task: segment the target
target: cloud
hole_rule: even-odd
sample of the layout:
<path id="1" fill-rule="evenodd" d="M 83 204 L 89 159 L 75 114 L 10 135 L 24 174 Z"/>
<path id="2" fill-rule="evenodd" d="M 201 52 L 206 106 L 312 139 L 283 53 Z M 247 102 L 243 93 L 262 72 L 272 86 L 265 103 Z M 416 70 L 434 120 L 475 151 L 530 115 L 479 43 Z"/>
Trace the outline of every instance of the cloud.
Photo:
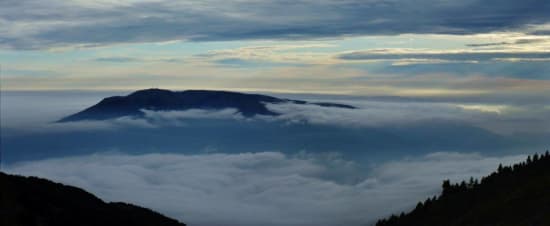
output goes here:
<path id="1" fill-rule="evenodd" d="M 460 117 L 461 114 L 467 114 L 473 112 L 466 112 L 455 106 L 447 104 L 419 103 L 393 103 L 381 102 L 357 101 L 352 104 L 361 108 L 355 109 L 334 108 L 311 105 L 287 104 L 268 104 L 267 107 L 274 112 L 281 113 L 281 115 L 274 118 L 277 120 L 287 121 L 291 123 L 305 123 L 338 125 L 354 127 L 377 126 L 404 124 L 435 118 L 444 119 L 458 119 L 467 117 Z"/>
<path id="2" fill-rule="evenodd" d="M 494 42 L 490 43 L 480 43 L 466 44 L 466 46 L 471 47 L 478 47 L 495 46 L 508 45 L 512 43 L 509 42 Z"/>
<path id="3" fill-rule="evenodd" d="M 1 127 L 10 131 L 2 136 L 5 137 L 33 134 L 35 133 L 42 134 L 53 134 L 60 133 L 83 132 L 113 130 L 118 130 L 130 128 L 145 128 L 152 129 L 167 125 L 165 121 L 159 122 L 152 122 L 146 119 L 127 116 L 114 119 L 106 120 L 89 120 L 69 122 L 60 123 L 50 122 L 36 122 L 36 124 L 22 126 L 24 125 L 5 127 Z M 181 124 L 174 124 L 170 126 L 177 126 Z"/>
<path id="4" fill-rule="evenodd" d="M 70 122 L 56 123 L 55 121 L 62 117 L 61 115 L 54 119 L 47 119 L 43 118 L 39 119 L 34 118 L 31 124 L 12 124 L 2 127 L 12 130 L 6 136 L 33 133 L 60 133 L 86 131 L 118 130 L 138 128 L 153 129 L 164 127 L 186 127 L 188 122 L 200 119 L 221 120 L 247 120 L 244 116 L 235 109 L 227 108 L 228 109 L 215 110 L 193 109 L 181 111 L 155 111 L 143 109 L 144 117 L 125 116 L 117 118 L 105 120 L 87 120 Z M 7 118 L 2 118 L 2 120 L 14 119 L 18 120 L 17 116 L 12 116 L 13 112 L 8 112 Z M 17 115 L 21 118 L 26 116 Z"/>
<path id="5" fill-rule="evenodd" d="M 166 63 L 174 62 L 178 62 L 182 60 L 175 58 L 156 58 L 158 59 L 150 58 L 146 58 L 126 57 L 99 57 L 92 60 L 100 62 L 121 63 L 131 63 L 138 62 L 136 63 L 149 62 L 168 62 Z"/>
<path id="6" fill-rule="evenodd" d="M 368 170 L 361 169 L 357 164 L 332 155 L 321 155 L 301 154 L 292 156 L 274 152 L 256 153 L 190 155 L 172 154 L 147 154 L 143 155 L 105 154 L 24 162 L 6 166 L 6 172 L 44 177 L 60 182 L 81 187 L 108 201 L 125 201 L 151 208 L 192 225 L 279 225 L 365 225 L 387 215 L 412 208 L 418 201 L 437 194 L 442 180 L 449 179 L 455 182 L 471 177 L 480 177 L 494 170 L 499 163 L 510 164 L 523 160 L 525 156 L 520 155 L 497 157 L 488 157 L 477 154 L 435 153 L 420 157 L 392 161 L 375 165 Z M 338 178 L 356 178 L 353 182 L 343 182 Z"/>
<path id="7" fill-rule="evenodd" d="M 530 39 L 525 38 L 521 38 L 511 42 L 498 42 L 480 43 L 466 44 L 466 46 L 471 47 L 485 47 L 496 46 L 515 45 L 513 44 L 520 45 L 526 44 L 543 43 L 547 42 L 550 40 L 547 38 L 528 38 Z"/>
<path id="8" fill-rule="evenodd" d="M 302 52 L 305 50 L 316 50 L 326 48 L 335 47 L 334 45 L 318 43 L 303 43 L 299 45 L 287 44 L 250 46 L 232 49 L 215 50 L 204 53 L 193 55 L 193 60 L 211 62 L 223 66 L 252 67 L 256 68 L 261 67 L 286 67 L 312 65 L 318 63 L 326 58 L 326 54 L 309 52 Z"/>
<path id="9" fill-rule="evenodd" d="M 453 103 L 437 103 L 406 101 L 347 101 L 346 103 L 360 107 L 356 109 L 349 109 L 322 107 L 313 105 L 281 104 L 267 104 L 268 109 L 282 114 L 276 117 L 256 116 L 260 119 L 280 121 L 286 123 L 295 123 L 329 125 L 350 128 L 373 127 L 377 128 L 406 127 L 421 124 L 426 125 L 435 125 L 440 121 L 453 122 L 459 122 L 464 125 L 469 125 L 486 129 L 499 134 L 511 134 L 519 132 L 540 133 L 550 133 L 550 122 L 546 118 L 550 115 L 550 111 L 542 107 L 529 106 L 525 107 L 511 105 L 495 104 Z"/>
<path id="10" fill-rule="evenodd" d="M 533 38 L 529 39 L 519 39 L 514 42 L 514 44 L 529 44 L 538 43 L 542 43 L 550 41 L 550 39 L 546 38 Z"/>
<path id="11" fill-rule="evenodd" d="M 181 126 L 185 125 L 185 120 L 204 119 L 223 119 L 244 120 L 245 118 L 237 109 L 229 108 L 218 110 L 192 109 L 181 111 L 162 111 L 142 110 L 144 113 L 144 119 L 151 123 L 156 125 L 175 126 Z"/>
<path id="12" fill-rule="evenodd" d="M 283 62 L 279 62 L 260 60 L 256 60 L 241 58 L 222 58 L 220 59 L 214 60 L 213 62 L 221 66 L 226 67 L 260 68 L 277 67 L 296 67 L 308 65 L 305 63 L 299 63 Z"/>
<path id="13" fill-rule="evenodd" d="M 526 54 L 521 55 L 494 54 L 493 56 L 487 55 L 472 56 L 472 60 L 465 60 L 466 55 L 458 56 L 441 56 L 433 55 L 424 57 L 434 57 L 425 59 L 415 58 L 401 58 L 375 59 L 378 56 L 367 56 L 373 60 L 345 60 L 345 62 L 351 63 L 355 63 L 354 67 L 375 75 L 390 75 L 401 76 L 399 80 L 393 79 L 386 79 L 387 84 L 402 84 L 406 81 L 411 81 L 408 86 L 414 86 L 414 80 L 408 80 L 408 78 L 415 77 L 432 77 L 432 83 L 438 83 L 439 87 L 453 87 L 460 79 L 481 80 L 495 84 L 498 84 L 511 78 L 520 81 L 527 83 L 534 82 L 544 86 L 550 78 L 549 74 L 550 68 L 547 63 L 550 59 L 546 54 L 538 54 L 534 55 Z M 492 89 L 494 87 L 487 87 L 482 90 L 498 93 L 499 92 L 504 93 L 508 91 L 503 87 Z M 470 86 L 462 85 L 461 89 L 454 90 L 472 89 L 478 85 Z M 525 94 L 536 89 L 533 85 L 533 88 L 525 90 Z M 380 62 L 380 64 L 365 63 L 370 61 Z M 447 58 L 449 59 L 437 59 L 437 57 Z M 416 85 L 423 79 L 418 79 Z M 522 96 L 519 93 L 516 97 Z"/>
<path id="14" fill-rule="evenodd" d="M 515 51 L 497 51 L 475 50 L 447 50 L 439 51 L 415 49 L 371 49 L 373 50 L 357 51 L 341 54 L 336 57 L 342 60 L 365 60 L 376 61 L 399 60 L 408 60 L 412 59 L 427 60 L 439 60 L 443 62 L 453 61 L 462 62 L 468 62 L 475 63 L 483 61 L 493 61 L 500 58 L 520 58 L 550 59 L 550 52 L 544 51 L 533 51 L 529 52 Z"/>
<path id="15" fill-rule="evenodd" d="M 54 77 L 59 76 L 64 74 L 57 71 L 48 70 L 34 69 L 23 69 L 7 68 L 2 68 L 2 77 L 12 77 L 19 76 L 40 77 Z"/>
<path id="16" fill-rule="evenodd" d="M 476 0 L 456 2 L 433 0 L 422 0 L 413 2 L 402 0 L 382 0 L 314 1 L 304 0 L 288 2 L 284 1 L 261 2 L 248 0 L 242 1 L 230 1 L 210 0 L 198 2 L 176 2 L 164 0 L 138 1 L 120 1 L 116 3 L 105 1 L 80 1 L 42 0 L 20 1 L 9 0 L 0 2 L 0 45 L 5 48 L 24 49 L 39 49 L 70 46 L 83 47 L 123 43 L 163 42 L 177 40 L 204 41 L 257 39 L 311 39 L 329 37 L 341 37 L 357 35 L 386 35 L 410 33 L 425 34 L 468 34 L 515 30 L 528 26 L 548 23 L 550 19 L 548 13 L 550 6 L 547 2 L 539 0 L 531 0 L 520 2 L 512 0 Z"/>
<path id="17" fill-rule="evenodd" d="M 169 127 L 193 128 L 208 120 L 217 125 L 233 126 L 237 128 L 259 126 L 266 122 L 277 122 L 267 124 L 278 124 L 335 126 L 353 131 L 357 128 L 380 128 L 413 126 L 418 124 L 431 125 L 444 121 L 483 128 L 495 133 L 508 135 L 520 132 L 532 134 L 546 134 L 550 132 L 550 109 L 547 105 L 549 99 L 532 97 L 518 98 L 519 95 L 495 97 L 488 96 L 483 97 L 477 96 L 460 98 L 450 97 L 446 98 L 436 97 L 410 98 L 393 96 L 381 97 L 369 97 L 322 95 L 318 96 L 274 94 L 280 98 L 303 99 L 312 102 L 332 102 L 357 106 L 359 109 L 348 109 L 308 105 L 286 104 L 267 104 L 268 109 L 282 114 L 276 117 L 258 116 L 254 118 L 245 118 L 234 109 L 210 110 L 192 109 L 184 111 L 155 111 L 145 110 L 145 118 L 126 117 L 107 121 L 87 121 L 68 123 L 51 123 L 65 116 L 89 107 L 105 96 L 125 95 L 125 92 L 98 92 L 65 91 L 61 92 L 1 92 L 1 117 L 2 137 L 36 134 L 44 134 L 95 131 L 99 133 L 106 133 L 136 129 L 161 129 Z M 507 90 L 521 92 L 524 85 L 531 89 L 544 82 L 529 83 L 510 80 L 496 87 L 503 87 Z M 469 87 L 477 86 L 490 88 L 494 85 L 481 80 L 459 82 Z M 410 133 L 398 133 L 404 136 Z M 433 81 L 432 77 L 425 80 Z"/>
<path id="18" fill-rule="evenodd" d="M 2 134 L 3 137 L 17 134 L 38 133 L 51 133 L 75 131 L 106 130 L 111 130 L 130 127 L 153 128 L 158 126 L 143 119 L 139 119 L 130 117 L 123 117 L 108 121 L 84 121 L 65 123 L 53 123 L 65 116 L 83 109 L 92 105 L 105 96 L 121 95 L 122 91 L 65 91 L 61 92 L 51 91 L 14 91 L 12 92 L 2 92 L 0 96 L 1 112 L 0 116 L 1 128 L 11 131 Z"/>
<path id="19" fill-rule="evenodd" d="M 17 105 L 11 104 L 11 99 L 7 102 L 11 109 L 3 113 L 2 120 L 7 122 L 2 128 L 10 128 L 16 130 L 15 134 L 40 133 L 65 133 L 69 131 L 120 130 L 131 128 L 145 128 L 156 129 L 168 127 L 185 127 L 199 124 L 205 120 L 213 120 L 221 123 L 221 120 L 238 121 L 250 124 L 268 122 L 275 122 L 283 124 L 302 124 L 332 126 L 347 128 L 378 128 L 414 126 L 420 124 L 436 124 L 440 122 L 459 122 L 463 124 L 483 128 L 499 134 L 511 134 L 517 132 L 544 133 L 550 132 L 548 117 L 550 113 L 550 109 L 530 104 L 524 106 L 507 103 L 493 103 L 471 102 L 458 100 L 454 101 L 446 99 L 440 100 L 423 99 L 375 98 L 363 100 L 344 100 L 324 99 L 318 97 L 310 102 L 330 102 L 346 104 L 358 107 L 357 109 L 351 109 L 304 104 L 283 103 L 279 104 L 266 104 L 267 108 L 281 114 L 276 116 L 257 115 L 251 118 L 246 118 L 236 109 L 229 108 L 216 110 L 198 109 L 163 111 L 156 111 L 143 109 L 144 117 L 136 117 L 128 116 L 107 120 L 95 120 L 59 123 L 52 123 L 70 112 L 75 112 L 81 109 L 61 107 L 40 118 L 25 108 L 21 108 Z M 44 103 L 36 103 L 37 107 Z"/>
<path id="20" fill-rule="evenodd" d="M 457 121 L 486 128 L 499 133 L 510 133 L 510 131 L 499 130 L 502 126 L 495 128 L 496 121 L 502 124 L 506 124 L 506 118 L 517 117 L 520 107 L 506 105 L 478 104 L 452 104 L 446 103 L 396 102 L 360 101 L 348 101 L 351 105 L 361 107 L 356 109 L 352 109 L 288 103 L 276 104 L 266 104 L 267 108 L 281 114 L 276 116 L 257 115 L 251 118 L 246 118 L 236 109 L 229 108 L 217 110 L 193 109 L 180 111 L 176 110 L 170 111 L 156 111 L 143 109 L 144 118 L 128 117 L 123 117 L 107 120 L 48 124 L 41 127 L 34 127 L 36 131 L 58 132 L 85 130 L 123 129 L 128 127 L 149 128 L 172 127 L 185 127 L 191 122 L 202 119 L 213 120 L 229 120 L 244 121 L 249 123 L 262 122 L 279 122 L 285 124 L 302 124 L 325 125 L 352 128 L 384 127 L 391 126 L 407 126 L 424 123 L 443 121 Z M 530 124 L 525 126 L 516 125 L 515 131 L 524 130 L 532 132 L 539 131 Z M 536 116 L 530 116 L 533 120 Z"/>
<path id="21" fill-rule="evenodd" d="M 141 59 L 130 57 L 103 57 L 94 59 L 95 61 L 104 62 L 113 62 L 118 63 L 135 62 L 139 62 L 140 60 Z"/>

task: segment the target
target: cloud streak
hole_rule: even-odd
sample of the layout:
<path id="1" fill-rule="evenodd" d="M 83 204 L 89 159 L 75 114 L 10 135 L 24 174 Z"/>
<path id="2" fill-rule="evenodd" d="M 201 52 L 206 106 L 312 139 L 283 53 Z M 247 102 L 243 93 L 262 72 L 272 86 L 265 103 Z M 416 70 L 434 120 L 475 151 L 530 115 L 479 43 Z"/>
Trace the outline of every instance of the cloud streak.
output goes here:
<path id="1" fill-rule="evenodd" d="M 503 58 L 530 59 L 550 59 L 550 52 L 544 51 L 534 51 L 530 52 L 514 51 L 494 51 L 472 50 L 461 50 L 439 51 L 428 50 L 406 49 L 374 49 L 370 50 L 349 52 L 338 55 L 337 58 L 343 60 L 369 60 L 374 61 L 397 60 L 439 60 L 445 63 L 454 61 L 459 62 L 466 62 L 476 63 L 482 61 L 495 61 Z"/>
<path id="2" fill-rule="evenodd" d="M 377 165 L 368 170 L 362 170 L 357 164 L 332 155 L 320 155 L 302 154 L 291 156 L 275 152 L 256 153 L 192 155 L 170 154 L 151 154 L 141 155 L 107 154 L 43 160 L 20 163 L 6 167 L 8 172 L 43 177 L 84 188 L 109 201 L 126 201 L 149 207 L 193 225 L 304 225 L 363 225 L 394 212 L 411 208 L 420 200 L 438 193 L 442 179 L 460 180 L 485 175 L 496 168 L 499 163 L 509 164 L 522 160 L 525 156 L 486 157 L 478 154 L 434 153 L 422 157 L 398 160 Z M 355 178 L 354 182 L 343 182 L 338 178 Z"/>
<path id="3" fill-rule="evenodd" d="M 99 62 L 120 63 L 133 63 L 154 62 L 166 62 L 164 63 L 178 62 L 182 61 L 181 59 L 173 58 L 160 58 L 156 59 L 150 58 L 151 59 L 146 58 L 126 57 L 99 57 L 92 60 Z"/>
<path id="4" fill-rule="evenodd" d="M 476 43 L 468 44 L 465 46 L 472 47 L 483 47 L 498 46 L 515 45 L 513 44 L 518 45 L 531 44 L 548 42 L 549 40 L 546 38 L 533 38 L 529 39 L 518 39 L 512 42 L 498 42 L 480 43 Z"/>

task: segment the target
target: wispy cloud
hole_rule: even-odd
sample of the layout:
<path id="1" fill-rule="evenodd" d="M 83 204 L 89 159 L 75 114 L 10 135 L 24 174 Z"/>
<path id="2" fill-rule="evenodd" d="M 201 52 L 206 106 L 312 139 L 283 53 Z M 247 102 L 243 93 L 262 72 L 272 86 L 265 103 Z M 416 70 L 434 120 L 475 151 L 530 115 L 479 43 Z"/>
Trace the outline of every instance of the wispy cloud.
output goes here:
<path id="1" fill-rule="evenodd" d="M 547 38 L 540 38 L 518 39 L 512 42 L 508 42 L 504 41 L 500 42 L 478 43 L 468 44 L 465 46 L 472 47 L 480 47 L 497 46 L 516 45 L 532 44 L 550 42 L 550 39 L 546 37 Z"/>
<path id="2" fill-rule="evenodd" d="M 192 59 L 200 61 L 212 62 L 228 66 L 259 67 L 283 67 L 300 66 L 327 63 L 327 59 L 329 59 L 329 55 L 325 53 L 320 53 L 308 52 L 308 50 L 317 50 L 325 48 L 330 48 L 336 46 L 326 43 L 308 43 L 307 42 L 299 45 L 283 44 L 277 44 L 261 46 L 253 46 L 231 49 L 213 50 L 203 53 L 194 55 Z"/>
<path id="3" fill-rule="evenodd" d="M 527 52 L 523 51 L 503 51 L 499 50 L 495 51 L 475 50 L 444 50 L 446 51 L 436 50 L 408 49 L 370 49 L 372 50 L 359 51 L 355 51 L 338 55 L 337 58 L 344 60 L 368 60 L 372 61 L 395 60 L 439 60 L 443 62 L 453 61 L 462 62 L 468 62 L 475 63 L 483 61 L 493 61 L 502 58 L 516 58 L 520 59 L 524 58 L 531 59 L 550 59 L 550 52 L 544 50 Z"/>
<path id="4" fill-rule="evenodd" d="M 181 62 L 182 60 L 183 59 L 173 58 L 146 58 L 126 57 L 99 57 L 92 60 L 100 62 L 121 63 L 133 63 L 154 62 L 163 62 L 167 63 L 174 62 Z"/>
<path id="5" fill-rule="evenodd" d="M 51 70 L 37 69 L 33 69 L 25 68 L 27 69 L 6 68 L 2 68 L 2 76 L 5 77 L 27 76 L 34 77 L 32 76 L 47 77 L 53 77 L 63 75 L 63 73 L 61 72 Z"/>
<path id="6" fill-rule="evenodd" d="M 51 0 L 11 1 L 0 2 L 0 45 L 5 48 L 26 49 L 39 49 L 68 46 L 93 46 L 123 43 L 160 42 L 176 40 L 207 41 L 218 40 L 269 39 L 313 39 L 329 37 L 341 37 L 357 35 L 371 35 L 412 33 L 431 34 L 469 34 L 521 29 L 528 26 L 544 24 L 550 21 L 548 16 L 549 6 L 546 2 L 538 0 L 530 0 L 526 2 L 491 0 L 477 0 L 465 2 L 453 2 L 433 0 L 424 0 L 412 2 L 400 0 L 338 1 L 311 1 L 305 0 L 289 2 L 283 1 L 260 2 L 254 1 L 226 1 L 212 0 L 197 2 L 149 1 L 122 1 L 115 3 L 103 1 L 69 1 Z"/>
<path id="7" fill-rule="evenodd" d="M 104 62 L 115 62 L 119 63 L 130 62 L 136 62 L 141 61 L 140 59 L 131 57 L 103 57 L 94 59 L 95 61 Z"/>

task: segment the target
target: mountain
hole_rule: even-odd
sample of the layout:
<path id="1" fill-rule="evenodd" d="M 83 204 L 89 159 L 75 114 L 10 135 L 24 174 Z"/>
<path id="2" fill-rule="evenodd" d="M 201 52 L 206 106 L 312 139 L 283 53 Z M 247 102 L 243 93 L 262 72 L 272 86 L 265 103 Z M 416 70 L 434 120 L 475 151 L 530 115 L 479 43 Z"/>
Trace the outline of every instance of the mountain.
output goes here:
<path id="1" fill-rule="evenodd" d="M 512 166 L 499 166 L 496 172 L 484 177 L 480 181 L 472 179 L 456 184 L 452 184 L 447 180 L 443 182 L 442 193 L 438 196 L 417 204 L 416 208 L 409 213 L 398 216 L 393 215 L 387 219 L 379 220 L 375 226 L 439 226 L 443 225 L 452 226 L 515 226 L 521 225 L 538 226 L 550 226 L 550 155 L 548 151 L 542 155 L 529 156 L 526 161 Z"/>
<path id="2" fill-rule="evenodd" d="M 196 109 L 217 110 L 227 108 L 232 108 L 236 109 L 242 114 L 247 117 L 258 115 L 278 115 L 278 113 L 269 110 L 264 104 L 269 103 L 275 104 L 280 103 L 310 104 L 327 107 L 334 107 L 354 109 L 354 106 L 334 103 L 310 103 L 305 101 L 297 100 L 282 99 L 265 95 L 239 93 L 237 92 L 200 90 L 191 90 L 176 92 L 168 90 L 158 89 L 148 89 L 137 91 L 126 96 L 116 96 L 105 98 L 97 104 L 75 114 L 63 118 L 57 122 L 63 122 L 83 120 L 99 120 L 110 119 L 125 116 L 143 116 L 141 109 L 154 110 L 181 110 Z"/>
<path id="3" fill-rule="evenodd" d="M 124 203 L 106 203 L 93 195 L 79 188 L 65 185 L 34 177 L 27 177 L 11 175 L 0 172 L 0 225 L 11 226 L 73 226 L 77 225 L 82 226 L 115 226 L 128 225 L 137 226 L 184 226 L 186 225 L 148 209 Z"/>

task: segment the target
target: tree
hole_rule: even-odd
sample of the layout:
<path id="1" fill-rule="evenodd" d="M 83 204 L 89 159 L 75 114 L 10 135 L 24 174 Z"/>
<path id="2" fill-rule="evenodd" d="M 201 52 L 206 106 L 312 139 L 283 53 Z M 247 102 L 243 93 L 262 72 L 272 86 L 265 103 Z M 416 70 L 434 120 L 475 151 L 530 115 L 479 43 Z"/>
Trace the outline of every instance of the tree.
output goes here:
<path id="1" fill-rule="evenodd" d="M 447 179 L 442 182 L 443 191 L 439 197 L 428 198 L 425 202 L 419 202 L 414 210 L 408 214 L 395 216 L 390 220 L 380 221 L 384 223 L 376 226 L 406 226 L 410 225 L 437 226 L 445 225 L 458 226 L 462 225 L 477 226 L 496 225 L 505 226 L 528 225 L 550 225 L 550 211 L 548 191 L 550 190 L 550 155 L 548 151 L 543 154 L 537 154 L 530 156 L 523 162 L 508 166 L 499 165 L 497 171 L 481 178 L 481 182 L 474 178 L 454 184 Z"/>
<path id="2" fill-rule="evenodd" d="M 442 186 L 443 192 L 442 190 L 443 196 L 453 193 L 452 192 L 452 186 L 449 180 L 447 179 L 448 180 L 444 180 Z"/>

